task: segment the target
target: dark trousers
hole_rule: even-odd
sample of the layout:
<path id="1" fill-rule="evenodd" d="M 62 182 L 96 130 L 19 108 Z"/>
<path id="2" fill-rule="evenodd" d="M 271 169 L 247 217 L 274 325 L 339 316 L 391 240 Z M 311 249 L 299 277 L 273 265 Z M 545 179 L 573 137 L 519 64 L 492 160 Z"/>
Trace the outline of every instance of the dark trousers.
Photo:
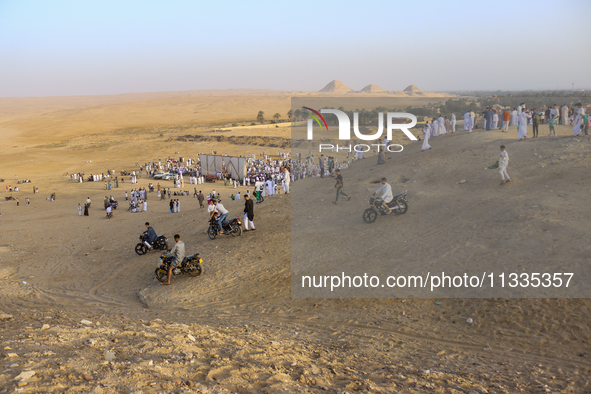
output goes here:
<path id="1" fill-rule="evenodd" d="M 340 187 L 338 189 L 337 187 L 336 194 L 336 200 L 334 201 L 338 201 L 339 196 L 340 194 L 345 196 L 348 197 L 348 195 L 341 190 L 344 188 Z"/>
<path id="2" fill-rule="evenodd" d="M 538 125 L 537 123 L 533 123 L 533 136 L 536 137 L 538 136 Z"/>

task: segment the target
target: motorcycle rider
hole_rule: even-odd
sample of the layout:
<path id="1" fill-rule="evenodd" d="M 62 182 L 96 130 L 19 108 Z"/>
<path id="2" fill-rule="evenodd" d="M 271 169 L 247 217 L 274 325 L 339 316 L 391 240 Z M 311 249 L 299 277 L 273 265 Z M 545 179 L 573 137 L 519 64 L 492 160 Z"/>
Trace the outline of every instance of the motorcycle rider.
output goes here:
<path id="1" fill-rule="evenodd" d="M 393 195 L 391 185 L 387 183 L 387 180 L 384 176 L 381 180 L 382 184 L 382 186 L 373 194 L 375 197 L 376 193 L 381 193 L 382 203 L 383 207 L 387 209 L 387 214 L 390 214 L 392 211 L 387 204 L 393 199 Z"/>
<path id="2" fill-rule="evenodd" d="M 149 250 L 153 250 L 152 243 L 156 240 L 157 236 L 157 235 L 153 227 L 151 227 L 149 222 L 146 222 L 145 225 L 148 229 L 143 233 L 144 235 L 144 242 L 149 249 Z"/>
<path id="3" fill-rule="evenodd" d="M 228 211 L 219 200 L 215 200 L 213 201 L 214 207 L 214 209 L 210 217 L 210 221 L 214 214 L 218 214 L 218 218 L 217 219 L 219 226 L 220 230 L 220 234 L 223 234 L 223 230 L 222 223 L 227 217 L 229 213 Z"/>
<path id="4" fill-rule="evenodd" d="M 175 244 L 171 250 L 163 256 L 168 257 L 172 256 L 173 258 L 170 265 L 168 272 L 167 282 L 162 283 L 165 285 L 170 285 L 171 278 L 173 269 L 178 267 L 183 261 L 186 255 L 185 252 L 185 246 L 184 242 L 180 240 L 180 235 L 174 234 Z"/>

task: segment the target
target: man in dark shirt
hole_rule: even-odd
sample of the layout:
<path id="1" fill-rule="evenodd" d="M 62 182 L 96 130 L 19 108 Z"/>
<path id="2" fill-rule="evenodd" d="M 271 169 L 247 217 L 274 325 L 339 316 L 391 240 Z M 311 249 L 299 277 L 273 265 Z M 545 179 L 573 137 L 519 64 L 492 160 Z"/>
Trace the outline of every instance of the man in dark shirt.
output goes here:
<path id="1" fill-rule="evenodd" d="M 204 208 L 203 201 L 204 201 L 204 197 L 201 191 L 200 190 L 197 196 L 200 206 L 200 208 Z"/>
<path id="2" fill-rule="evenodd" d="M 253 222 L 254 216 L 254 206 L 253 202 L 247 194 L 244 199 L 245 199 L 244 218 L 245 231 L 256 230 Z M 249 230 L 249 226 L 251 227 L 250 230 Z"/>
<path id="3" fill-rule="evenodd" d="M 539 120 L 540 112 L 539 112 L 534 108 L 532 112 L 533 135 L 534 138 L 538 136 L 539 128 Z"/>
<path id="4" fill-rule="evenodd" d="M 147 229 L 145 233 L 144 242 L 149 249 L 152 250 L 152 243 L 156 240 L 157 236 L 155 230 L 151 227 L 149 222 L 146 222 L 145 225 Z"/>
<path id="5" fill-rule="evenodd" d="M 322 154 L 319 159 L 320 173 L 320 177 L 323 178 L 324 176 L 324 155 Z"/>
<path id="6" fill-rule="evenodd" d="M 341 171 L 337 169 L 336 172 L 336 181 L 335 188 L 337 189 L 336 194 L 336 200 L 332 202 L 336 204 L 338 203 L 338 199 L 340 194 L 345 195 L 349 201 L 351 197 L 342 191 L 344 185 L 343 180 L 343 178 L 341 174 Z"/>

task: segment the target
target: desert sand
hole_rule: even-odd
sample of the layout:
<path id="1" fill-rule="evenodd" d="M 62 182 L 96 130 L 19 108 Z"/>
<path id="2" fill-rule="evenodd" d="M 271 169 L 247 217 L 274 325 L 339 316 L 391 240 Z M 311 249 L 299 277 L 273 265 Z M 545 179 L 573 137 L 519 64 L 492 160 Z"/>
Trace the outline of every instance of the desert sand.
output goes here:
<path id="1" fill-rule="evenodd" d="M 168 214 L 168 202 L 148 197 L 148 212 L 134 214 L 126 210 L 123 194 L 131 186 L 128 179 L 117 189 L 105 191 L 102 182 L 73 183 L 67 174 L 82 171 L 89 173 L 137 169 L 135 164 L 170 156 L 195 157 L 199 152 L 276 154 L 289 137 L 289 125 L 249 126 L 260 109 L 269 120 L 275 112 L 287 114 L 293 92 L 210 91 L 71 98 L 0 99 L 0 177 L 5 179 L 0 191 L 0 392 L 133 393 L 193 392 L 223 393 L 298 393 L 311 392 L 442 393 L 587 392 L 591 387 L 590 334 L 591 302 L 587 299 L 291 299 L 290 244 L 291 208 L 291 195 L 279 194 L 254 207 L 257 231 L 212 241 L 206 236 L 207 221 L 195 198 L 183 196 L 181 214 Z M 540 138 L 517 143 L 515 126 L 506 134 L 497 131 L 455 134 L 434 138 L 431 151 L 420 153 L 420 143 L 406 145 L 405 156 L 393 155 L 378 169 L 373 155 L 343 171 L 352 198 L 348 206 L 329 203 L 334 196 L 333 180 L 305 179 L 291 185 L 309 195 L 308 205 L 322 216 L 343 212 L 345 226 L 365 226 L 360 217 L 375 173 L 387 173 L 395 190 L 409 189 L 409 213 L 380 223 L 413 231 L 400 254 L 418 261 L 436 255 L 445 264 L 460 256 L 475 256 L 477 265 L 502 252 L 520 259 L 531 253 L 546 263 L 567 259 L 583 263 L 591 259 L 587 236 L 590 211 L 586 206 L 591 189 L 588 182 L 591 159 L 589 138 L 573 138 L 570 128 L 560 126 L 557 138 L 551 141 L 542 125 Z M 158 252 L 137 256 L 133 249 L 146 221 L 151 222 L 159 234 L 181 234 L 189 253 L 199 252 L 204 260 L 204 274 L 198 278 L 174 277 L 171 286 L 162 286 L 154 277 Z M 484 169 L 497 154 L 500 143 L 505 143 L 512 155 L 509 172 L 516 181 L 501 189 L 498 172 Z M 205 193 L 217 189 L 233 217 L 242 213 L 243 201 L 229 201 L 228 196 L 238 190 L 218 184 L 196 186 Z M 3 198 L 15 175 L 33 183 L 20 185 L 20 206 Z M 113 195 L 121 204 L 108 221 L 100 204 L 106 194 Z M 78 216 L 77 206 L 88 196 L 94 201 L 89 217 Z M 511 237 L 502 234 L 500 224 L 520 229 Z M 508 207 L 506 216 L 495 215 L 504 200 Z M 143 175 L 138 186 L 159 183 Z M 400 99 L 426 102 L 434 98 L 411 97 Z M 435 232 L 432 223 L 446 223 Z M 45 200 L 56 191 L 56 202 Z"/>

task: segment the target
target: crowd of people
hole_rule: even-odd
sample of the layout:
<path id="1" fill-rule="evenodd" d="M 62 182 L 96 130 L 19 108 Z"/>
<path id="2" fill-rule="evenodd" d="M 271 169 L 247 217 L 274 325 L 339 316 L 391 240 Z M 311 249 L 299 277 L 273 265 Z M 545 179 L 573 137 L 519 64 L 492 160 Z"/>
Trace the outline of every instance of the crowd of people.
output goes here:
<path id="1" fill-rule="evenodd" d="M 551 138 L 556 136 L 556 125 L 561 124 L 573 127 L 573 136 L 588 136 L 590 121 L 582 104 L 577 102 L 572 108 L 565 105 L 559 108 L 557 104 L 540 109 L 528 109 L 525 102 L 512 109 L 508 107 L 495 108 L 487 107 L 482 113 L 480 118 L 476 111 L 470 110 L 465 113 L 463 125 L 464 130 L 471 134 L 478 126 L 478 120 L 482 119 L 482 129 L 487 131 L 496 130 L 508 132 L 510 126 L 517 126 L 518 136 L 519 141 L 526 140 L 528 135 L 528 126 L 532 127 L 533 138 L 539 137 L 539 126 L 544 124 L 548 125 L 548 134 Z M 456 118 L 453 112 L 449 121 L 444 115 L 425 122 L 422 132 L 423 136 L 422 151 L 432 149 L 429 140 L 435 137 L 455 132 L 456 124 Z"/>
<path id="2" fill-rule="evenodd" d="M 431 149 L 429 142 L 430 139 L 436 137 L 450 133 L 455 133 L 457 120 L 455 114 L 456 113 L 452 113 L 449 120 L 446 116 L 441 115 L 437 118 L 432 118 L 431 123 L 427 120 L 425 121 L 425 125 L 422 131 L 423 137 L 422 151 Z M 470 120 L 465 120 L 465 122 Z"/>
<path id="3" fill-rule="evenodd" d="M 168 208 L 170 213 L 180 213 L 181 197 L 189 197 L 192 193 L 187 190 L 176 190 L 184 183 L 178 184 L 184 177 L 189 177 L 190 184 L 204 184 L 204 178 L 207 174 L 202 173 L 200 158 L 167 158 L 163 160 L 159 156 L 158 161 L 147 162 L 141 166 L 138 162 L 139 171 L 121 171 L 121 182 L 124 174 L 130 176 L 133 184 L 133 177 L 146 172 L 148 176 L 152 177 L 164 171 L 175 175 L 172 187 L 164 187 L 158 182 L 156 188 L 151 181 L 147 188 L 141 187 L 125 191 L 125 201 L 129 203 L 128 211 L 138 212 L 147 211 L 147 202 L 149 193 L 156 192 L 159 200 L 169 199 Z M 249 154 L 246 159 L 246 170 L 241 177 L 235 176 L 221 168 L 213 179 L 222 181 L 233 188 L 246 187 L 245 195 L 252 204 L 251 196 L 258 203 L 262 203 L 265 197 L 271 196 L 280 192 L 289 193 L 289 187 L 293 177 L 288 168 L 293 164 L 289 153 L 278 151 L 276 159 L 264 153 L 258 158 L 253 154 Z M 113 182 L 118 177 L 113 177 L 115 170 L 108 169 L 106 173 L 94 174 L 89 177 L 93 181 L 103 181 L 107 185 L 105 189 L 109 190 L 113 187 L 119 187 Z M 216 201 L 220 201 L 221 196 L 215 190 L 207 195 L 207 206 L 212 205 Z M 104 203 L 105 209 L 111 208 L 115 210 L 117 202 L 112 196 L 105 196 Z M 205 197 L 202 192 L 194 188 L 193 196 L 198 199 L 200 207 L 204 207 Z M 79 215 L 89 215 L 90 201 L 83 205 L 79 204 Z M 69 175 L 71 180 L 78 182 L 84 177 L 84 172 Z M 239 190 L 235 195 L 231 193 L 230 200 L 238 200 L 242 198 Z"/>
<path id="4" fill-rule="evenodd" d="M 321 153 L 316 162 L 315 155 L 309 152 L 303 159 L 301 153 L 297 153 L 295 160 L 290 161 L 291 175 L 293 181 L 311 177 L 318 177 L 323 178 L 326 176 L 333 176 L 337 170 L 347 169 L 351 163 L 349 159 L 349 152 L 346 153 L 347 160 L 341 163 L 336 156 L 326 156 Z M 353 155 L 353 160 L 360 160 L 364 158 L 364 152 L 360 152 Z"/>

